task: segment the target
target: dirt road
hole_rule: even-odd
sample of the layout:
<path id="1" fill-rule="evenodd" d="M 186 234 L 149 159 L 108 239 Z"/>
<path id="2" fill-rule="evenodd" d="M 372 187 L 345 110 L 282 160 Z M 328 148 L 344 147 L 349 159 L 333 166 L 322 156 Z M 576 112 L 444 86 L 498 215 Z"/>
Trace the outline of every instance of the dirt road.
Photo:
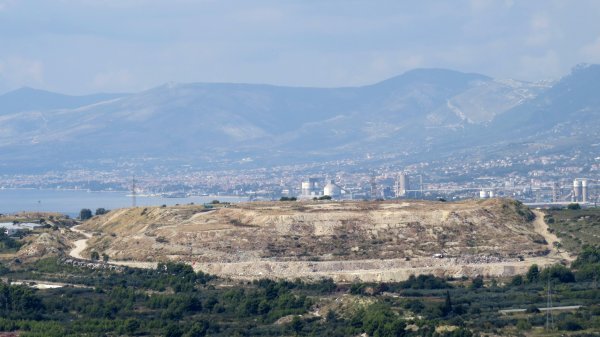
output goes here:
<path id="1" fill-rule="evenodd" d="M 85 236 L 87 238 L 74 241 L 73 243 L 75 247 L 69 252 L 69 255 L 74 258 L 84 260 L 88 259 L 84 257 L 80 254 L 88 247 L 88 241 L 92 236 L 91 234 L 77 228 L 80 226 L 76 226 L 70 229 L 73 231 L 79 233 Z M 156 262 L 130 261 L 111 261 L 110 264 L 124 266 L 139 268 L 145 268 L 147 269 L 156 268 L 157 264 Z"/>
<path id="2" fill-rule="evenodd" d="M 81 230 L 76 227 L 80 226 L 75 226 L 70 229 L 73 231 L 79 233 L 85 236 L 87 238 L 78 240 L 73 243 L 75 246 L 69 253 L 70 256 L 74 258 L 81 259 L 85 259 L 81 254 L 87 247 L 87 242 L 92 235 Z"/>
<path id="3" fill-rule="evenodd" d="M 536 216 L 536 217 L 533 223 L 534 225 L 534 230 L 541 235 L 542 235 L 548 244 L 548 248 L 551 252 L 548 257 L 562 259 L 573 262 L 574 258 L 569 255 L 565 250 L 561 251 L 553 245 L 554 242 L 559 242 L 560 244 L 560 239 L 554 234 L 549 232 L 547 223 L 545 223 L 544 216 L 545 215 L 542 211 L 538 210 L 533 210 L 533 212 Z"/>

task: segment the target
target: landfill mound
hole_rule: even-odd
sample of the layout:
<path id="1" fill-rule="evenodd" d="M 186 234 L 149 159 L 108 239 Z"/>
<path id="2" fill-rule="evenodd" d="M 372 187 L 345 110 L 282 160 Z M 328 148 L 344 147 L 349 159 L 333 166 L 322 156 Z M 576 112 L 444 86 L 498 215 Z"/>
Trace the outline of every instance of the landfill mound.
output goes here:
<path id="1" fill-rule="evenodd" d="M 214 208 L 193 205 L 166 207 L 140 207 L 116 210 L 88 221 L 79 228 L 93 234 L 83 255 L 89 255 L 93 251 L 109 255 L 111 260 L 142 262 L 179 261 L 193 264 L 196 268 L 221 275 L 240 278 L 274 277 L 279 278 L 309 277 L 331 277 L 340 281 L 364 280 L 369 281 L 406 279 L 410 274 L 431 273 L 457 276 L 478 274 L 509 275 L 520 272 L 527 267 L 527 262 L 542 258 L 549 254 L 549 244 L 535 229 L 533 212 L 519 202 L 506 199 L 491 199 L 456 202 L 399 201 L 357 202 L 262 202 L 221 205 Z"/>

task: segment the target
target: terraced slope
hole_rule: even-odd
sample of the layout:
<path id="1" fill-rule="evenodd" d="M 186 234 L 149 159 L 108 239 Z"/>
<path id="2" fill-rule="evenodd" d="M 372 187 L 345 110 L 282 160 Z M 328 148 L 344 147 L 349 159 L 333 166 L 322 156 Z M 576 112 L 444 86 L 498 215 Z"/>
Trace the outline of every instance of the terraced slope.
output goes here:
<path id="1" fill-rule="evenodd" d="M 493 200 L 450 203 L 417 201 L 405 202 L 282 202 L 237 204 L 210 210 L 200 206 L 189 206 L 136 208 L 116 210 L 87 222 L 80 229 L 95 233 L 83 255 L 89 254 L 92 250 L 108 254 L 112 259 L 145 262 L 175 260 L 188 262 L 208 271 L 229 275 L 246 276 L 274 275 L 283 277 L 312 274 L 323 276 L 341 273 L 365 274 L 359 271 L 411 268 L 435 268 L 439 266 L 453 267 L 474 264 L 514 262 L 548 254 L 548 246 L 541 235 L 536 232 L 532 220 L 536 216 L 528 209 L 515 201 L 497 199 Z M 450 268 L 452 274 L 460 274 L 464 269 Z M 444 254 L 444 259 L 432 259 L 433 254 Z"/>

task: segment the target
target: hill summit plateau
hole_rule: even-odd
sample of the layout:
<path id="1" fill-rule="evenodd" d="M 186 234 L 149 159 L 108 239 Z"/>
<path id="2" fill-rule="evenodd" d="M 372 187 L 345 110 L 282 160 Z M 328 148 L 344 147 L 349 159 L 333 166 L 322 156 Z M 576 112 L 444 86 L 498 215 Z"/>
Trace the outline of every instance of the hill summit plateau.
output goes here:
<path id="1" fill-rule="evenodd" d="M 333 277 L 339 281 L 364 280 L 402 280 L 411 274 L 432 273 L 457 276 L 487 273 L 509 275 L 522 271 L 534 260 L 549 258 L 549 244 L 536 226 L 536 215 L 519 202 L 502 199 L 450 203 L 418 201 L 357 202 L 265 202 L 233 204 L 214 208 L 193 205 L 169 207 L 141 207 L 116 210 L 88 221 L 79 228 L 93 234 L 84 255 L 95 251 L 109 255 L 113 260 L 143 263 L 174 260 L 193 264 L 196 268 L 221 275 L 241 278 L 276 277 Z"/>

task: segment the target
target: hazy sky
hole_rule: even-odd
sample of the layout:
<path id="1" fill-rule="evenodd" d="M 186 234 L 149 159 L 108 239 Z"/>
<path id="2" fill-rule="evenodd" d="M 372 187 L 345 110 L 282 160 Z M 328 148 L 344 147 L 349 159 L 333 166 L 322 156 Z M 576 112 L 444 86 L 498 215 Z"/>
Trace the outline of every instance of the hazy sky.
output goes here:
<path id="1" fill-rule="evenodd" d="M 578 62 L 600 63 L 600 1 L 596 0 L 496 0 L 383 1 L 371 0 L 213 0 L 0 0 L 0 92 L 26 86 L 74 94 L 97 92 L 138 91 L 169 82 L 238 82 L 309 86 L 341 86 L 370 84 L 417 67 L 440 67 L 485 74 L 496 77 L 535 80 L 561 77 Z"/>

